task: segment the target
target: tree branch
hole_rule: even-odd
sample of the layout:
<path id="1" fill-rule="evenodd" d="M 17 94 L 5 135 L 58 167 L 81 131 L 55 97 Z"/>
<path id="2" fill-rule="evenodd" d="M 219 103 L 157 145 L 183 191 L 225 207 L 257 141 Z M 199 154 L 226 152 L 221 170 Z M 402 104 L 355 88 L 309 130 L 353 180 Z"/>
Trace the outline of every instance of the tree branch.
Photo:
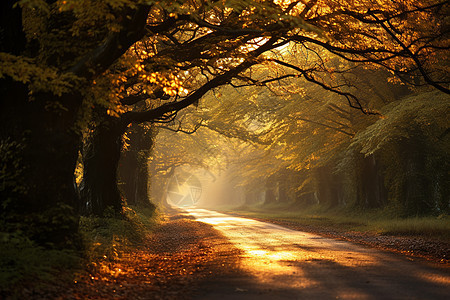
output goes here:
<path id="1" fill-rule="evenodd" d="M 229 81 L 240 73 L 258 62 L 255 58 L 261 54 L 273 48 L 277 38 L 273 38 L 267 41 L 263 45 L 249 53 L 249 57 L 243 62 L 235 67 L 212 79 L 203 85 L 195 91 L 180 101 L 168 103 L 162 105 L 154 109 L 143 112 L 126 112 L 122 117 L 124 122 L 128 124 L 133 123 L 151 122 L 163 116 L 168 113 L 181 110 L 195 103 L 210 90 L 217 87 L 228 83 Z"/>
<path id="2" fill-rule="evenodd" d="M 425 81 L 426 82 L 437 89 L 447 94 L 450 94 L 450 89 L 446 88 L 445 87 L 440 85 L 429 77 L 422 64 L 417 57 L 397 36 L 394 32 L 388 28 L 384 22 L 379 25 L 402 47 L 402 48 L 414 62 Z M 375 19 L 379 20 L 377 16 L 374 16 Z"/>
<path id="3" fill-rule="evenodd" d="M 145 100 L 150 99 L 158 99 L 167 100 L 171 97 L 170 96 L 164 93 L 162 89 L 163 88 L 158 88 L 151 93 L 153 94 L 149 94 L 143 93 L 129 95 L 120 99 L 121 104 L 124 105 L 132 105 Z"/>
<path id="4" fill-rule="evenodd" d="M 354 134 L 352 133 L 350 133 L 342 129 L 335 127 L 319 122 L 304 118 L 299 117 L 295 117 L 296 120 L 299 120 L 307 122 L 321 126 L 327 128 L 340 132 L 351 137 L 354 137 Z"/>
<path id="5" fill-rule="evenodd" d="M 125 21 L 120 31 L 112 34 L 108 37 L 104 43 L 80 59 L 69 71 L 82 78 L 91 79 L 107 70 L 113 63 L 127 51 L 129 47 L 144 36 L 146 32 L 145 27 L 148 14 L 150 9 L 150 5 L 140 5 L 137 10 L 133 11 L 133 16 L 129 20 L 126 15 L 124 18 Z"/>
<path id="6" fill-rule="evenodd" d="M 363 108 L 358 98 L 354 95 L 350 93 L 341 91 L 329 86 L 324 83 L 319 81 L 306 71 L 294 65 L 281 61 L 277 59 L 269 59 L 268 61 L 274 62 L 297 71 L 308 81 L 316 84 L 320 86 L 324 89 L 337 94 L 346 98 L 348 102 L 350 107 L 355 108 L 361 110 L 365 114 L 377 114 L 376 112 L 368 111 L 367 109 Z"/>
<path id="7" fill-rule="evenodd" d="M 163 129 L 168 130 L 174 132 L 179 132 L 184 133 L 190 135 L 195 133 L 201 126 L 202 128 L 202 122 L 199 123 L 195 125 L 195 127 L 190 131 L 189 131 L 182 129 L 182 126 L 181 121 L 178 126 L 179 127 L 175 129 L 167 126 L 159 126 L 157 127 Z"/>

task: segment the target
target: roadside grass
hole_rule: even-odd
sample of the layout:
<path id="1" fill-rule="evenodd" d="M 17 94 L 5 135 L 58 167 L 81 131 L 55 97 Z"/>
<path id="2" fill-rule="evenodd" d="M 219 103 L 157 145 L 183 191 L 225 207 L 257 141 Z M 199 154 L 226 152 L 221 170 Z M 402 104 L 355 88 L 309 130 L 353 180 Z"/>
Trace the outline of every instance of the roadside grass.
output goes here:
<path id="1" fill-rule="evenodd" d="M 450 241 L 450 216 L 441 216 L 439 217 L 421 217 L 387 220 L 373 220 L 370 224 L 373 228 L 377 228 L 379 233 L 389 235 L 424 236 L 438 238 L 445 240 Z"/>
<path id="2" fill-rule="evenodd" d="M 368 232 L 381 235 L 406 236 L 418 236 L 434 238 L 450 242 L 450 215 L 419 217 L 400 217 L 390 210 L 361 211 L 344 209 L 331 209 L 318 206 L 310 206 L 303 209 L 285 205 L 276 205 L 257 206 L 245 206 L 232 209 L 228 208 L 222 211 L 243 215 L 248 217 L 291 222 L 306 226 L 314 226 L 349 231 Z"/>
<path id="3" fill-rule="evenodd" d="M 132 247 L 137 247 L 154 228 L 159 221 L 159 214 L 153 210 L 148 208 L 130 207 L 125 207 L 122 217 L 117 217 L 112 214 L 105 214 L 105 217 L 81 217 L 80 222 L 80 232 L 82 236 L 84 247 L 84 258 L 89 262 L 94 262 L 99 259 L 106 258 L 113 259 L 119 256 L 123 252 Z"/>
<path id="4" fill-rule="evenodd" d="M 154 228 L 159 221 L 159 214 L 152 209 L 135 207 L 126 207 L 121 216 L 107 215 L 101 218 L 95 217 L 80 217 L 80 235 L 83 242 L 83 249 L 78 251 L 65 249 L 49 249 L 37 245 L 19 232 L 15 233 L 0 232 L 0 298 L 23 299 L 25 289 L 33 293 L 51 293 L 55 286 L 63 285 L 74 280 L 79 272 L 85 270 L 87 266 L 96 266 L 96 262 L 102 259 L 114 259 L 129 248 L 138 247 L 143 240 Z"/>

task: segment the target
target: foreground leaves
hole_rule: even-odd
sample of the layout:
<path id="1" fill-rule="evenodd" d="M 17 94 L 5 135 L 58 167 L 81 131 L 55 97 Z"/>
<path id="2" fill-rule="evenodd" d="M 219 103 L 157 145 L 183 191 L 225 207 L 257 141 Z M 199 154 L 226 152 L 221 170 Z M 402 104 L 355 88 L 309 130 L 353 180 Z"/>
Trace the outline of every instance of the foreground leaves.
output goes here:
<path id="1" fill-rule="evenodd" d="M 209 277 L 235 272 L 238 268 L 237 250 L 208 225 L 190 220 L 179 215 L 172 217 L 161 224 L 158 229 L 145 240 L 141 247 L 120 254 L 118 258 L 112 259 L 105 258 L 92 264 L 89 269 L 78 277 L 70 288 L 70 293 L 56 295 L 60 299 L 187 299 L 195 290 L 196 285 Z"/>

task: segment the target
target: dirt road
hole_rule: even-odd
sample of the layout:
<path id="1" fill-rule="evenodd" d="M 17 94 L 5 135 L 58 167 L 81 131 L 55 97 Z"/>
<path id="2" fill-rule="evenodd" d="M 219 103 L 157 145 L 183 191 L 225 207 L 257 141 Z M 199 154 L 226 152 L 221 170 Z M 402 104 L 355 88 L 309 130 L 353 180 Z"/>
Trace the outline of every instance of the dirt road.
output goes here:
<path id="1" fill-rule="evenodd" d="M 194 217 L 199 221 L 209 224 L 226 236 L 234 245 L 243 251 L 242 258 L 243 269 L 251 276 L 240 278 L 220 278 L 205 283 L 196 299 L 357 299 L 450 299 L 450 268 L 422 262 L 411 261 L 403 257 L 356 245 L 348 242 L 335 240 L 304 232 L 296 231 L 279 226 L 250 219 L 236 217 L 202 209 L 186 209 L 187 213 Z"/>

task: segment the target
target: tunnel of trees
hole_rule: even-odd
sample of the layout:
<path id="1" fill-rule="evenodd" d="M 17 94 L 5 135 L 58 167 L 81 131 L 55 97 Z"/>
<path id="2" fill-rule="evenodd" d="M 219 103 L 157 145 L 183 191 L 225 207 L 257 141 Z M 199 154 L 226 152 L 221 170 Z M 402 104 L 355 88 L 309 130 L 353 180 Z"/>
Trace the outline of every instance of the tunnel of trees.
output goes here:
<path id="1" fill-rule="evenodd" d="M 125 203 L 152 206 L 150 192 L 156 190 L 152 202 L 160 202 L 170 176 L 182 165 L 220 169 L 222 175 L 231 177 L 236 196 L 249 203 L 258 201 L 355 207 L 366 209 L 399 206 L 403 215 L 442 214 L 450 211 L 449 152 L 450 139 L 448 118 L 450 114 L 448 69 L 449 27 L 449 2 L 433 0 L 409 1 L 263 1 L 151 1 L 109 0 L 103 1 L 5 0 L 0 3 L 0 123 L 0 199 L 2 232 L 21 232 L 42 245 L 55 246 L 77 246 L 78 219 L 83 214 L 101 216 L 110 208 L 119 216 Z"/>

